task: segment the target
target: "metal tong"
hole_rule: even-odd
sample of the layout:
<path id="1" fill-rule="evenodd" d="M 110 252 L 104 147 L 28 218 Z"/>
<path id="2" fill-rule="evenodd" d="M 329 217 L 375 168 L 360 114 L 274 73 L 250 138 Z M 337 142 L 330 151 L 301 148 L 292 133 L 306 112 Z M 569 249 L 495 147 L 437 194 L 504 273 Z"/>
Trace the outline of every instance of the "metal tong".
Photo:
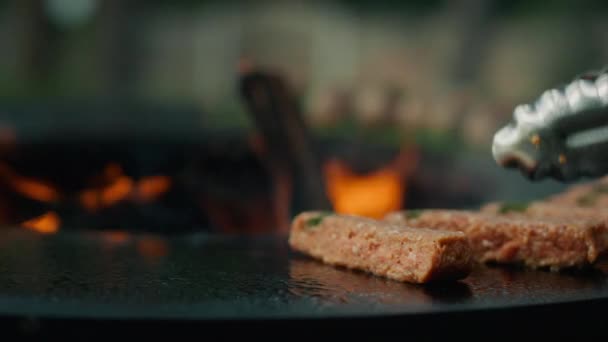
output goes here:
<path id="1" fill-rule="evenodd" d="M 585 177 L 598 178 L 608 173 L 608 68 L 600 71 L 587 73 L 576 77 L 569 83 L 557 88 L 547 90 L 531 104 L 523 104 L 516 107 L 513 113 L 513 121 L 498 131 L 494 136 L 492 148 L 493 157 L 498 164 L 506 168 L 518 168 L 527 179 L 534 181 L 549 178 L 565 182 L 574 181 Z"/>

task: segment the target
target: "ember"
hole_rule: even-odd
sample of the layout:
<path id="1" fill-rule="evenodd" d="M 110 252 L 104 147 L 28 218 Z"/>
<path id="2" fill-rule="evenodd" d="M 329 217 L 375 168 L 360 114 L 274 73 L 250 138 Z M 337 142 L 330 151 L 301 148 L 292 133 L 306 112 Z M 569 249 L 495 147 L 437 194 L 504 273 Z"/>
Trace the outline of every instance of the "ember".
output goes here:
<path id="1" fill-rule="evenodd" d="M 50 211 L 40 216 L 29 220 L 22 223 L 21 226 L 38 232 L 44 234 L 52 234 L 57 232 L 61 224 L 61 221 L 58 215 L 54 211 Z"/>
<path id="2" fill-rule="evenodd" d="M 94 188 L 89 188 L 82 191 L 79 196 L 80 204 L 89 211 L 95 211 L 102 208 L 107 208 L 125 200 L 131 200 L 139 202 L 149 202 L 157 199 L 170 190 L 172 183 L 170 177 L 157 175 L 145 177 L 136 182 L 130 177 L 124 174 L 119 164 L 111 163 L 105 167 L 103 174 L 96 179 L 102 184 Z"/>
<path id="3" fill-rule="evenodd" d="M 133 181 L 128 177 L 124 176 L 120 176 L 113 182 L 108 186 L 101 190 L 100 195 L 101 204 L 104 206 L 110 206 L 115 204 L 123 200 L 129 195 L 132 190 L 133 186 Z"/>
<path id="4" fill-rule="evenodd" d="M 41 181 L 25 177 L 19 175 L 6 164 L 0 164 L 0 177 L 15 191 L 22 195 L 35 200 L 43 202 L 53 202 L 59 200 L 59 192 L 51 185 Z"/>
<path id="5" fill-rule="evenodd" d="M 165 193 L 170 189 L 172 183 L 170 178 L 166 176 L 149 176 L 141 179 L 137 184 L 135 190 L 135 196 L 138 201 L 145 202 L 152 201 L 156 199 Z"/>

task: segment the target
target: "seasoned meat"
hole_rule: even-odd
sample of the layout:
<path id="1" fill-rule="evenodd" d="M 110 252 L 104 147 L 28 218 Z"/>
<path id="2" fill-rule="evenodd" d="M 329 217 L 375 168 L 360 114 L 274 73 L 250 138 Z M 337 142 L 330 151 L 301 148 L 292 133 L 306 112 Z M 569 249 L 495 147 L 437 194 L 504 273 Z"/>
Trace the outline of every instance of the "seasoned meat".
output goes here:
<path id="1" fill-rule="evenodd" d="M 430 229 L 414 229 L 404 225 L 353 216 L 322 213 L 318 212 L 304 212 L 294 218 L 290 232 L 289 243 L 292 248 L 328 264 L 359 270 L 400 281 L 414 283 L 425 283 L 438 280 L 454 280 L 464 278 L 470 273 L 472 266 L 471 250 L 465 235 L 461 232 Z"/>
<path id="2" fill-rule="evenodd" d="M 549 197 L 546 201 L 554 204 L 592 208 L 608 208 L 608 176 L 605 176 L 596 180 L 571 186 L 563 192 Z"/>
<path id="3" fill-rule="evenodd" d="M 420 227 L 464 232 L 468 237 L 475 259 L 481 262 L 494 262 L 504 264 L 522 264 L 532 268 L 548 267 L 554 270 L 573 267 L 582 267 L 592 264 L 605 249 L 608 235 L 605 222 L 596 218 L 589 218 L 558 216 L 553 217 L 539 212 L 535 215 L 512 211 L 507 214 L 488 213 L 489 208 L 485 208 L 485 212 L 446 210 L 402 211 L 386 215 L 385 221 L 412 227 Z"/>

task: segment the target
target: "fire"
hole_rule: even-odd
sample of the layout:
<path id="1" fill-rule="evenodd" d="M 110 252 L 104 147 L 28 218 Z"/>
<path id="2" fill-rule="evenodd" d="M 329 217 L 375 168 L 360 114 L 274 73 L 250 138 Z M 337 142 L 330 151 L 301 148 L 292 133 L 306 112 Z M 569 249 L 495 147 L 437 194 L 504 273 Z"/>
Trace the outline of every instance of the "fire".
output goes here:
<path id="1" fill-rule="evenodd" d="M 49 184 L 38 180 L 18 175 L 18 174 L 5 164 L 0 164 L 0 176 L 5 179 L 8 184 L 17 192 L 29 198 L 43 202 L 53 202 L 59 200 L 59 191 Z"/>
<path id="2" fill-rule="evenodd" d="M 29 179 L 22 177 L 17 177 L 13 179 L 13 186 L 16 191 L 30 198 L 43 202 L 52 202 L 57 201 L 59 197 L 59 193 L 51 186 L 42 182 L 33 179 Z"/>
<path id="3" fill-rule="evenodd" d="M 329 198 L 333 205 L 335 211 L 339 213 L 365 216 L 375 218 L 379 218 L 392 211 L 399 210 L 402 206 L 402 200 L 404 192 L 404 184 L 399 173 L 389 168 L 383 168 L 367 175 L 358 175 L 351 171 L 346 165 L 339 161 L 335 160 L 329 160 L 325 166 L 325 174 L 327 185 L 327 190 Z"/>
<path id="4" fill-rule="evenodd" d="M 145 177 L 137 181 L 130 177 L 124 174 L 119 164 L 111 163 L 104 168 L 103 174 L 99 177 L 103 185 L 81 191 L 79 195 L 79 200 L 82 206 L 90 211 L 94 211 L 112 206 L 122 201 L 129 200 L 140 202 L 149 202 L 157 199 L 171 189 L 172 182 L 170 177 L 158 175 Z"/>
<path id="5" fill-rule="evenodd" d="M 148 201 L 152 201 L 156 199 L 160 196 L 168 191 L 171 186 L 171 179 L 166 176 L 152 176 L 143 178 L 137 183 L 136 190 L 136 196 L 139 200 L 144 202 Z"/>
<path id="6" fill-rule="evenodd" d="M 21 226 L 38 232 L 44 234 L 52 234 L 57 232 L 61 224 L 61 221 L 58 215 L 54 211 L 50 211 L 40 216 L 29 220 L 22 223 Z"/>
<path id="7" fill-rule="evenodd" d="M 335 159 L 327 161 L 324 165 L 324 175 L 328 197 L 337 213 L 357 215 L 379 219 L 390 212 L 402 209 L 404 205 L 404 196 L 406 192 L 406 179 L 413 170 L 417 162 L 417 155 L 408 150 L 403 150 L 395 160 L 395 161 L 373 172 L 366 174 L 358 174 L 354 172 L 344 163 Z"/>
<path id="8" fill-rule="evenodd" d="M 132 179 L 126 176 L 120 176 L 113 182 L 108 186 L 101 190 L 100 196 L 100 200 L 102 205 L 107 207 L 115 204 L 119 202 L 128 197 L 131 192 L 133 187 L 133 183 Z"/>

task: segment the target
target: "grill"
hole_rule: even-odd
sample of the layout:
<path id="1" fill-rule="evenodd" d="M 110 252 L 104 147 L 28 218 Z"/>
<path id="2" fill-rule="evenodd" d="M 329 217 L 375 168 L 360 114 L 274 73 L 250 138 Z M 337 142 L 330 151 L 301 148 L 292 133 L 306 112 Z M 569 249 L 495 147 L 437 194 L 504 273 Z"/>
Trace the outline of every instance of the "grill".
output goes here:
<path id="1" fill-rule="evenodd" d="M 283 237 L 273 235 L 248 238 L 195 233 L 166 237 L 145 233 L 119 235 L 107 232 L 66 232 L 45 236 L 20 229 L 5 229 L 0 236 L 0 315 L 4 333 L 47 335 L 91 334 L 91 330 L 103 334 L 103 327 L 109 327 L 112 333 L 123 330 L 136 332 L 141 337 L 164 332 L 172 333 L 220 331 L 227 336 L 234 332 L 227 326 L 236 324 L 257 333 L 267 333 L 264 329 L 281 329 L 285 327 L 329 328 L 335 334 L 344 329 L 372 334 L 375 327 L 396 331 L 403 329 L 414 335 L 429 336 L 440 333 L 431 328 L 435 324 L 452 329 L 450 333 L 475 336 L 506 324 L 515 324 L 524 329 L 552 322 L 556 324 L 547 334 L 569 332 L 601 332 L 593 324 L 603 320 L 601 310 L 608 302 L 608 264 L 601 262 L 596 269 L 580 273 L 561 274 L 486 266 L 476 268 L 471 276 L 462 282 L 427 286 L 408 285 L 352 271 L 327 266 L 291 252 Z"/>
<path id="2" fill-rule="evenodd" d="M 244 4 L 207 1 L 200 5 L 190 1 L 152 2 L 47 0 L 0 3 L 0 76 L 0 109 L 0 338 L 11 335 L 64 336 L 180 336 L 190 332 L 204 338 L 212 332 L 267 337 L 280 331 L 339 337 L 349 332 L 375 339 L 390 331 L 405 339 L 448 334 L 448 338 L 509 336 L 521 338 L 523 329 L 546 338 L 603 334 L 608 300 L 608 262 L 604 260 L 591 270 L 556 273 L 480 265 L 462 282 L 414 286 L 325 265 L 291 251 L 286 242 L 290 219 L 303 210 L 322 209 L 377 218 L 393 210 L 428 208 L 475 208 L 490 201 L 528 201 L 561 191 L 568 185 L 550 180 L 534 183 L 497 166 L 491 155 L 491 134 L 506 120 L 514 105 L 546 84 L 567 78 L 573 70 L 589 70 L 588 61 L 605 60 L 605 51 L 591 44 L 604 38 L 605 10 L 578 5 L 584 15 L 559 14 L 542 10 L 560 20 L 512 20 L 517 13 L 535 8 L 490 1 L 433 2 L 343 1 Z M 519 44 L 520 29 L 533 43 Z"/>

